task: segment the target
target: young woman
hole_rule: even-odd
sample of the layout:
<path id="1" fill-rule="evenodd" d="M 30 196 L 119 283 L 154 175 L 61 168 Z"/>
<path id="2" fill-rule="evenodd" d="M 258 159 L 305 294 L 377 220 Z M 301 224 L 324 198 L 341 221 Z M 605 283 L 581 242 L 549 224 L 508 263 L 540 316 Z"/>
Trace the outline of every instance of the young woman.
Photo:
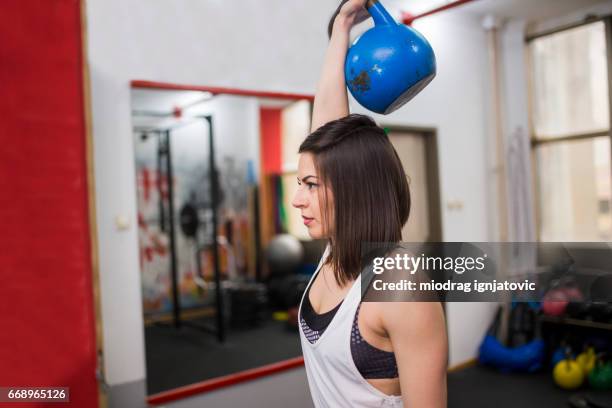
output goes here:
<path id="1" fill-rule="evenodd" d="M 402 228 L 408 218 L 410 205 L 409 187 L 400 160 L 384 131 L 369 117 L 361 115 L 348 115 L 348 99 L 345 85 L 344 66 L 351 26 L 366 16 L 365 0 L 348 0 L 341 5 L 333 21 L 331 37 L 314 103 L 311 135 L 301 144 L 298 171 L 298 189 L 292 204 L 300 210 L 305 224 L 312 239 L 328 239 L 328 247 L 302 299 L 299 315 L 301 340 L 311 394 L 316 407 L 368 407 L 399 406 L 423 408 L 446 406 L 447 342 L 443 310 L 439 302 L 361 302 L 361 244 L 369 242 L 400 242 Z"/>

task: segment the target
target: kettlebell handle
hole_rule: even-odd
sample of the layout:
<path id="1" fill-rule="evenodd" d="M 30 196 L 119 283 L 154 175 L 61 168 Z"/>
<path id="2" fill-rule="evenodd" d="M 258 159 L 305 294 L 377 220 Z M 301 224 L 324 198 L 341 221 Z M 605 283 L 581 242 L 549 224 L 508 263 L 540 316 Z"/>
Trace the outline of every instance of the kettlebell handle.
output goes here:
<path id="1" fill-rule="evenodd" d="M 376 26 L 385 25 L 395 26 L 398 24 L 393 17 L 387 11 L 379 0 L 367 0 L 366 4 L 366 8 L 372 17 Z"/>

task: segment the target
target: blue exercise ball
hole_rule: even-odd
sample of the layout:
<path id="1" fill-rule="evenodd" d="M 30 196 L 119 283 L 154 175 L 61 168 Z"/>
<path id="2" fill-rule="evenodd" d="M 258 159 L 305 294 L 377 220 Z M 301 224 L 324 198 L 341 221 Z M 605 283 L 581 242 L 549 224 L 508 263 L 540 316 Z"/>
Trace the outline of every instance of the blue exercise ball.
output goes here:
<path id="1" fill-rule="evenodd" d="M 396 22 L 378 0 L 369 1 L 368 10 L 374 20 L 375 26 L 364 33 L 353 43 L 348 52 L 345 65 L 345 77 L 349 91 L 362 106 L 371 111 L 382 114 L 388 114 L 398 109 L 413 98 L 432 81 L 436 74 L 436 59 L 432 47 L 424 37 L 414 29 Z"/>

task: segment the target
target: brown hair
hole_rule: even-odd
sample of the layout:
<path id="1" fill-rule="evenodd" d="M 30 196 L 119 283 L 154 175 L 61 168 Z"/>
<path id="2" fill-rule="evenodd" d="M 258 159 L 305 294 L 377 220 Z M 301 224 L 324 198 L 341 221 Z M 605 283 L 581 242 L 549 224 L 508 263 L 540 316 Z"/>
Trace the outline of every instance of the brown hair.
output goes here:
<path id="1" fill-rule="evenodd" d="M 326 124 L 308 136 L 299 149 L 299 153 L 313 153 L 315 166 L 323 183 L 322 193 L 324 197 L 328 188 L 333 196 L 333 225 L 325 224 L 330 234 L 329 238 L 331 251 L 326 263 L 333 265 L 336 280 L 341 286 L 358 277 L 361 267 L 362 245 L 368 243 L 393 243 L 401 241 L 401 229 L 408 219 L 410 208 L 410 196 L 408 183 L 400 160 L 386 133 L 369 116 L 353 114 Z M 323 218 L 332 213 L 328 207 L 329 200 L 323 197 Z"/>

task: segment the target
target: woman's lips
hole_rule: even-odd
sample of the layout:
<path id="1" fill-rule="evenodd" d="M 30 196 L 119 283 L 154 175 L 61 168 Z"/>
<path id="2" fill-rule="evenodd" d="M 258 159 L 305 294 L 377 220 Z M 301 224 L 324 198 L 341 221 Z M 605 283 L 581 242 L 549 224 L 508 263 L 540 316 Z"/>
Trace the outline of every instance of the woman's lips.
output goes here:
<path id="1" fill-rule="evenodd" d="M 304 224 L 304 225 L 308 226 L 310 223 L 314 221 L 314 218 L 310 218 L 308 217 L 302 216 Z"/>

